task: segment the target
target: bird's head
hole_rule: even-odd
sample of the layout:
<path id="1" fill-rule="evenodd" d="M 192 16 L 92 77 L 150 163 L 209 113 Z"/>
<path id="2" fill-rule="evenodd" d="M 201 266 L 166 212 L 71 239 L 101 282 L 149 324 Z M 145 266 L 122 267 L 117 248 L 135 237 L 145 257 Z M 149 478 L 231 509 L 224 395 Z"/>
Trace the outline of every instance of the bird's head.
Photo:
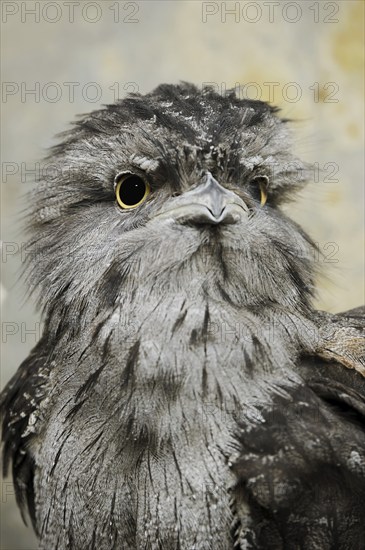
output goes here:
<path id="1" fill-rule="evenodd" d="M 145 296 L 183 292 L 188 296 L 202 295 L 225 300 L 238 307 L 252 307 L 275 303 L 289 308 L 302 310 L 308 307 L 312 286 L 311 241 L 299 227 L 284 215 L 277 207 L 305 184 L 307 166 L 291 155 L 288 123 L 277 116 L 277 109 L 263 102 L 239 99 L 232 93 L 223 98 L 208 87 L 201 91 L 191 84 L 176 85 L 162 85 L 147 95 L 135 94 L 83 117 L 63 137 L 63 141 L 52 150 L 48 161 L 56 164 L 55 177 L 38 185 L 31 221 L 36 253 L 31 260 L 30 276 L 33 286 L 41 289 L 41 298 L 49 310 L 56 303 L 61 306 L 94 304 L 97 311 L 114 306 L 126 295 L 140 294 Z"/>

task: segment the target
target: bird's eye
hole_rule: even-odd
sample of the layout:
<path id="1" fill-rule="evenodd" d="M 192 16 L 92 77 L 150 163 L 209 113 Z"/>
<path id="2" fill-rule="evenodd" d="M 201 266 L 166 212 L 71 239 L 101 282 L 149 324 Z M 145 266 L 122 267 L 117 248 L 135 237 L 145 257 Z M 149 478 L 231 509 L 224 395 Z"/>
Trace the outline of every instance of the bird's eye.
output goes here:
<path id="1" fill-rule="evenodd" d="M 260 201 L 261 206 L 264 206 L 267 200 L 269 180 L 267 176 L 262 175 L 260 176 L 256 176 L 251 180 L 250 185 L 251 194 L 253 195 L 256 200 Z"/>
<path id="2" fill-rule="evenodd" d="M 115 177 L 115 192 L 117 201 L 120 207 L 124 209 L 132 209 L 142 204 L 150 192 L 150 185 L 141 177 L 131 173 L 123 173 Z"/>

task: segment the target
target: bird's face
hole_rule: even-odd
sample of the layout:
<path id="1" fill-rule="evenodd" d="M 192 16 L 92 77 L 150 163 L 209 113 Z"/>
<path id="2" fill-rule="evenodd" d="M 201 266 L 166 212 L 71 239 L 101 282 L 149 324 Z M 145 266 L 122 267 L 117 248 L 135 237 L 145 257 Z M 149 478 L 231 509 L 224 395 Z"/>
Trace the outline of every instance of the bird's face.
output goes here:
<path id="1" fill-rule="evenodd" d="M 275 116 L 275 110 L 264 103 L 219 96 L 210 91 L 201 92 L 189 85 L 178 86 L 162 86 L 147 96 L 133 96 L 84 118 L 53 151 L 51 159 L 57 166 L 58 178 L 39 186 L 32 224 L 35 231 L 34 245 L 38 253 L 32 265 L 33 283 L 43 288 L 42 296 L 48 304 L 93 303 L 99 312 L 138 292 L 143 296 L 183 293 L 190 297 L 196 295 L 225 300 L 236 306 L 247 307 L 276 303 L 292 308 L 307 308 L 312 285 L 311 244 L 307 236 L 276 207 L 294 190 L 303 186 L 306 166 L 293 158 L 288 148 L 288 132 L 285 122 Z"/>

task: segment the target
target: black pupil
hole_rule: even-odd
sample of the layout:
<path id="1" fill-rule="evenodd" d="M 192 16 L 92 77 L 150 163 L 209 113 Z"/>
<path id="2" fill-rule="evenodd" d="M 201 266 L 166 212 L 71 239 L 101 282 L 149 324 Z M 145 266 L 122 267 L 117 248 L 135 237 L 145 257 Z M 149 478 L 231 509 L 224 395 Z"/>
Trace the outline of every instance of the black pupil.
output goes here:
<path id="1" fill-rule="evenodd" d="M 119 190 L 119 195 L 120 199 L 125 205 L 130 206 L 134 205 L 140 202 L 143 198 L 145 194 L 146 188 L 145 182 L 141 178 L 137 176 L 130 176 L 121 183 Z"/>

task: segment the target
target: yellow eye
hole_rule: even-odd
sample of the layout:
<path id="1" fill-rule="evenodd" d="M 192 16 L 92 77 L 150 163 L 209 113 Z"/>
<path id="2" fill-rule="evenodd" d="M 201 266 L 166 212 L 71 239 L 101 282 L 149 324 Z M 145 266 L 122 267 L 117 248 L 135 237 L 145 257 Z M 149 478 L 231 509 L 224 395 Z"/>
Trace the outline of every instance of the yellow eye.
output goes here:
<path id="1" fill-rule="evenodd" d="M 260 191 L 261 195 L 260 202 L 261 206 L 264 206 L 267 200 L 267 187 L 266 183 L 262 183 L 261 181 L 260 186 Z"/>
<path id="2" fill-rule="evenodd" d="M 264 206 L 267 200 L 268 196 L 268 188 L 269 180 L 267 176 L 261 175 L 263 176 L 257 176 L 252 179 L 250 185 L 250 189 L 251 193 L 255 199 L 255 200 L 260 201 L 260 206 Z"/>
<path id="3" fill-rule="evenodd" d="M 120 207 L 124 209 L 130 209 L 135 208 L 144 202 L 144 201 L 150 192 L 150 186 L 144 179 L 137 175 L 130 173 L 125 173 L 117 176 L 115 180 L 115 192 L 117 201 Z"/>

